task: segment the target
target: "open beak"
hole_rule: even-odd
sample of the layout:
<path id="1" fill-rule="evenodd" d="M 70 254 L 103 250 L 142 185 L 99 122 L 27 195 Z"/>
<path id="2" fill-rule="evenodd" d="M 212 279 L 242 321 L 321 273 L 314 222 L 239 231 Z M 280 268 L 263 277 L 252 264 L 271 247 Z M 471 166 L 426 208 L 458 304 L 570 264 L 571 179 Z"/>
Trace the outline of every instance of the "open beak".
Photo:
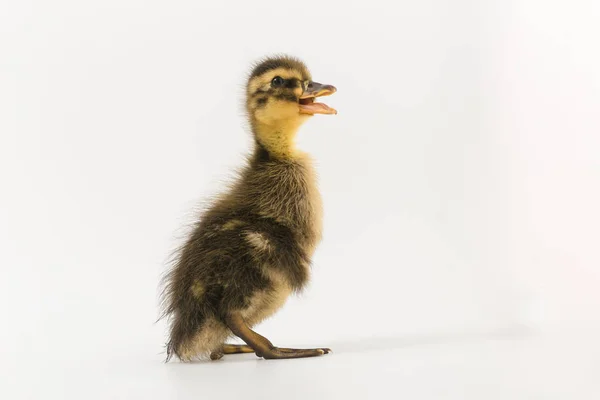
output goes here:
<path id="1" fill-rule="evenodd" d="M 337 114 L 336 110 L 322 103 L 315 102 L 316 98 L 330 95 L 336 92 L 337 90 L 333 85 L 326 85 L 310 81 L 300 97 L 299 104 L 300 113 L 305 114 Z"/>

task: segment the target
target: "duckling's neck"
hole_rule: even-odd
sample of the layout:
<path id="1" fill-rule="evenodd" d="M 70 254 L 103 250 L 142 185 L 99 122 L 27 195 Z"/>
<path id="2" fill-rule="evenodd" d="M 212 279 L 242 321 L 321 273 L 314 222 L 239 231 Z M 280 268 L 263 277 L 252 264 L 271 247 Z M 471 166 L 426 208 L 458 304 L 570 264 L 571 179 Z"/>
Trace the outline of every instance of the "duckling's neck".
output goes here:
<path id="1" fill-rule="evenodd" d="M 294 123 L 294 121 L 284 121 L 267 124 L 255 121 L 252 125 L 254 135 L 259 145 L 270 154 L 268 156 L 278 159 L 290 159 L 295 158 L 299 154 L 295 144 L 295 138 L 301 123 Z"/>

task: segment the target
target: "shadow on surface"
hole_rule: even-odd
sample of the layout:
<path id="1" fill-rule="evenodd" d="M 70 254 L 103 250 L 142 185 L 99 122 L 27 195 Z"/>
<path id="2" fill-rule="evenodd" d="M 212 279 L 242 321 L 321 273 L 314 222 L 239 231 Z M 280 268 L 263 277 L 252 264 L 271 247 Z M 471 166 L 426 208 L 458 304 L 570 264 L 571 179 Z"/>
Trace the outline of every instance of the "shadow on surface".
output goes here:
<path id="1" fill-rule="evenodd" d="M 421 334 L 409 335 L 385 336 L 355 339 L 340 341 L 335 341 L 328 343 L 334 353 L 358 353 L 381 350 L 398 349 L 418 346 L 441 345 L 461 343 L 477 342 L 489 340 L 510 340 L 523 339 L 534 336 L 538 333 L 531 328 L 526 326 L 516 326 L 507 328 L 481 332 L 446 333 L 432 334 Z"/>

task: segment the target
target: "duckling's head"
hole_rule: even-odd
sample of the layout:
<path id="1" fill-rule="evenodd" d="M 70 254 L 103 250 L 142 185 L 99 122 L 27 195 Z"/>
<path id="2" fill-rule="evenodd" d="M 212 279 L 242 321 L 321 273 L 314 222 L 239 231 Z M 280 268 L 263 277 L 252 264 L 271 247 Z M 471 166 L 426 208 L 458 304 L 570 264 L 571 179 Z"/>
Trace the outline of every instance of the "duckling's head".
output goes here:
<path id="1" fill-rule="evenodd" d="M 253 69 L 248 80 L 246 98 L 246 107 L 251 126 L 256 139 L 266 150 L 275 155 L 285 156 L 293 152 L 293 140 L 299 127 L 314 114 L 337 114 L 336 110 L 322 103 L 315 102 L 315 98 L 332 94 L 337 90 L 334 86 L 313 82 L 309 70 L 303 62 L 295 58 L 284 56 L 279 56 L 266 59 L 256 65 Z"/>

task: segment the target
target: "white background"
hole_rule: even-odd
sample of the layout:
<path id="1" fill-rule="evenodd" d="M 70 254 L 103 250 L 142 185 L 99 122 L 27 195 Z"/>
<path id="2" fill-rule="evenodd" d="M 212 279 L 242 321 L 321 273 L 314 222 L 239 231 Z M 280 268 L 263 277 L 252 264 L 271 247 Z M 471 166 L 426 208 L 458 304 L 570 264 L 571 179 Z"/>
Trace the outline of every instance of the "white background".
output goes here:
<path id="1" fill-rule="evenodd" d="M 149 399 L 245 396 L 249 398 L 590 399 L 600 395 L 600 347 L 595 340 L 600 332 L 600 117 L 599 3 L 595 1 L 380 1 L 228 2 L 112 0 L 108 1 L 3 1 L 0 9 L 0 387 L 4 399 Z M 325 210 L 325 237 L 316 255 L 310 289 L 257 329 L 281 346 L 332 346 L 334 353 L 316 360 L 264 361 L 250 355 L 228 357 L 216 363 L 162 364 L 165 325 L 158 322 L 158 280 L 201 199 L 217 191 L 232 169 L 240 165 L 251 144 L 241 107 L 245 77 L 252 61 L 278 51 L 304 58 L 317 81 L 337 85 L 338 93 L 326 101 L 339 110 L 338 116 L 315 116 L 301 131 L 298 144 L 317 159 Z"/>

